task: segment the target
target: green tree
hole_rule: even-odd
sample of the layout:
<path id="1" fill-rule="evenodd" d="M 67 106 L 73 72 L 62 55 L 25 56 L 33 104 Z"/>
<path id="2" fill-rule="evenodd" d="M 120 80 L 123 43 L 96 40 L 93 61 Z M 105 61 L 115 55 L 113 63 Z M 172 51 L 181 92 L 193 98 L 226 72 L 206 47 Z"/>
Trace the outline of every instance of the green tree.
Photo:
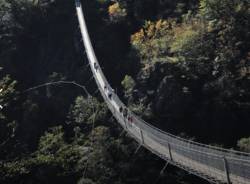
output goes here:
<path id="1" fill-rule="evenodd" d="M 246 0 L 237 0 L 233 1 L 229 0 L 200 0 L 200 13 L 206 18 L 210 20 L 217 19 L 225 19 L 223 20 L 229 19 L 233 16 L 235 16 L 237 12 L 239 12 L 243 10 L 243 9 L 247 9 L 248 3 Z"/>
<path id="2" fill-rule="evenodd" d="M 136 84 L 134 80 L 131 76 L 127 75 L 126 75 L 121 83 L 125 91 L 125 96 L 129 98 L 130 97 L 132 96 L 133 90 Z"/>
<path id="3" fill-rule="evenodd" d="M 11 79 L 9 75 L 7 75 L 0 80 L 0 106 L 1 104 L 0 113 L 0 147 L 2 147 L 11 139 L 15 137 L 17 128 L 17 121 L 14 116 L 12 118 L 12 113 L 16 111 L 13 107 L 14 103 L 17 99 L 18 97 L 18 93 L 16 89 L 17 82 Z"/>
<path id="4" fill-rule="evenodd" d="M 75 100 L 75 102 L 73 106 L 71 106 L 70 111 L 68 116 L 69 120 L 69 123 L 72 122 L 76 123 L 77 125 L 91 127 L 92 123 L 103 123 L 107 114 L 108 110 L 105 104 L 104 103 L 100 103 L 96 98 L 92 97 L 88 97 L 78 96 Z"/>
<path id="5" fill-rule="evenodd" d="M 156 62 L 164 62 L 168 61 L 168 55 L 170 40 L 171 40 L 173 35 L 172 28 L 176 23 L 172 20 L 161 20 L 161 19 L 155 22 L 147 21 L 146 21 L 142 29 L 135 33 L 131 36 L 131 43 L 134 49 L 136 49 L 141 59 L 141 64 L 142 62 L 145 66 L 154 64 Z"/>
<path id="6" fill-rule="evenodd" d="M 237 143 L 237 145 L 240 149 L 241 151 L 250 152 L 250 137 L 248 138 L 244 138 L 240 139 Z"/>

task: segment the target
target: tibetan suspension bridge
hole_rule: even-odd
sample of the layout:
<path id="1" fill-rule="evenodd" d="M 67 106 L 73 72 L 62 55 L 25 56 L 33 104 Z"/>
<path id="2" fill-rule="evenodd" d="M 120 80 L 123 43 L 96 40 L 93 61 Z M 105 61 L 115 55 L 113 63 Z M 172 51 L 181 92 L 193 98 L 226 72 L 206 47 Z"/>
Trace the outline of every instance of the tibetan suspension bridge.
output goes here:
<path id="1" fill-rule="evenodd" d="M 213 183 L 217 183 L 250 184 L 250 154 L 211 146 L 198 143 L 178 137 L 163 131 L 149 124 L 133 113 L 122 103 L 117 95 L 113 91 L 105 77 L 100 67 L 91 43 L 86 24 L 80 0 L 76 0 L 76 7 L 77 15 L 84 44 L 90 66 L 97 85 L 102 96 L 112 113 L 118 122 L 130 136 L 136 140 L 139 144 L 166 161 L 166 162 L 176 166 Z M 121 111 L 121 109 L 126 110 L 126 117 Z"/>

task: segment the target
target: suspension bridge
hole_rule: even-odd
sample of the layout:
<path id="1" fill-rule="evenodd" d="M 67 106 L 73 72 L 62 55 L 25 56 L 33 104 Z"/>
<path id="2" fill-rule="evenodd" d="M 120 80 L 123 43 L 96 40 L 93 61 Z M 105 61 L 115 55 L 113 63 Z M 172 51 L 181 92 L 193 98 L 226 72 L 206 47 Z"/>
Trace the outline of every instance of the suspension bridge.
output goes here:
<path id="1" fill-rule="evenodd" d="M 250 184 L 250 154 L 242 152 L 216 147 L 195 142 L 190 140 L 184 139 L 163 131 L 153 126 L 146 122 L 129 110 L 126 106 L 113 91 L 102 71 L 95 54 L 88 32 L 80 0 L 75 0 L 76 10 L 81 32 L 90 67 L 99 90 L 105 102 L 116 119 L 118 123 L 122 126 L 127 133 L 139 143 L 139 148 L 142 146 L 166 161 L 165 169 L 168 164 L 174 165 L 186 171 L 204 179 L 212 183 L 243 184 Z M 121 109 L 126 110 L 126 115 L 120 111 Z"/>

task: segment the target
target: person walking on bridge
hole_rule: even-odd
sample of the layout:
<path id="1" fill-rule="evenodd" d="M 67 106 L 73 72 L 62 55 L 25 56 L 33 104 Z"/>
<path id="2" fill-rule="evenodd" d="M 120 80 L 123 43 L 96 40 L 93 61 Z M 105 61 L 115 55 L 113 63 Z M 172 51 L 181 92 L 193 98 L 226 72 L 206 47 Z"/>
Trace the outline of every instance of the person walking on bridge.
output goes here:
<path id="1" fill-rule="evenodd" d="M 94 68 L 97 73 L 99 67 L 98 66 L 96 62 L 94 62 Z"/>
<path id="2" fill-rule="evenodd" d="M 108 97 L 111 101 L 112 99 L 112 92 L 108 91 Z"/>
<path id="3" fill-rule="evenodd" d="M 123 117 L 126 118 L 127 118 L 128 114 L 128 109 L 126 108 L 124 108 L 123 113 Z"/>

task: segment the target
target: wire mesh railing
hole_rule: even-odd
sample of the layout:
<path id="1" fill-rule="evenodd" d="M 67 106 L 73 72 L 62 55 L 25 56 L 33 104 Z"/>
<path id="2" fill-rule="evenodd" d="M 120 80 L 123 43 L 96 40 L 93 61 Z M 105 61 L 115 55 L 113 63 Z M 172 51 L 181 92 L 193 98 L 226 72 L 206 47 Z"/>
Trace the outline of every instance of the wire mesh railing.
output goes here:
<path id="1" fill-rule="evenodd" d="M 250 184 L 250 154 L 229 149 L 225 149 L 195 142 L 196 141 L 187 140 L 163 131 L 146 122 L 129 110 L 114 92 L 102 71 L 94 52 L 87 29 L 80 1 L 76 0 L 76 9 L 84 44 L 91 69 L 97 85 L 105 101 L 113 115 L 125 130 L 142 145 L 162 158 L 177 166 L 203 178 L 216 183 L 223 182 L 229 183 Z M 127 110 L 126 117 L 119 109 Z"/>

